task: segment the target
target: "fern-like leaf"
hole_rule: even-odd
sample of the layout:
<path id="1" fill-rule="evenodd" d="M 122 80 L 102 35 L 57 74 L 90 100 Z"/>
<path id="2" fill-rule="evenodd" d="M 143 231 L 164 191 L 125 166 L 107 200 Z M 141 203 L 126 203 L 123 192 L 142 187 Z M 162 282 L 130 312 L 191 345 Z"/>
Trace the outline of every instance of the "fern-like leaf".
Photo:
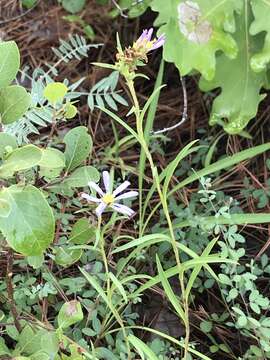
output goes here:
<path id="1" fill-rule="evenodd" d="M 116 89 L 118 83 L 119 77 L 119 71 L 113 71 L 109 76 L 102 79 L 95 84 L 88 95 L 88 106 L 92 112 L 96 106 L 103 107 L 107 105 L 112 109 L 116 111 L 118 110 L 118 104 L 126 106 L 128 105 L 127 101 L 122 97 Z"/>

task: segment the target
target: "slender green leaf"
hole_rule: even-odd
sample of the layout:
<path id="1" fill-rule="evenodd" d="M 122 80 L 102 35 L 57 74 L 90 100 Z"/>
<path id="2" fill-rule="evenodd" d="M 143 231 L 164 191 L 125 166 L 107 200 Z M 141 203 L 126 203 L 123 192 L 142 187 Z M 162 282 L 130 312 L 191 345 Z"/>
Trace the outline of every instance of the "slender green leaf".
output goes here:
<path id="1" fill-rule="evenodd" d="M 186 327 L 187 325 L 187 319 L 184 310 L 181 305 L 180 303 L 180 299 L 176 297 L 163 270 L 162 266 L 158 257 L 158 255 L 156 255 L 156 260 L 158 272 L 160 279 L 166 295 L 168 299 L 176 311 L 176 312 L 182 320 L 184 323 Z"/>
<path id="2" fill-rule="evenodd" d="M 155 353 L 142 341 L 133 335 L 130 334 L 128 337 L 128 340 L 141 355 L 141 353 L 145 354 L 148 360 L 159 360 Z"/>

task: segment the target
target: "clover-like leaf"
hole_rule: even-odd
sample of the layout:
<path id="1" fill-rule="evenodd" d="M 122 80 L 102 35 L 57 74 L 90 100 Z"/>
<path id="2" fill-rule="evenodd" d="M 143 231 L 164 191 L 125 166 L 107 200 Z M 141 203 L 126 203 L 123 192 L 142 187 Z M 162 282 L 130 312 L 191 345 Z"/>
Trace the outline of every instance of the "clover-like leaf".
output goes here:
<path id="1" fill-rule="evenodd" d="M 96 230 L 94 226 L 90 224 L 88 219 L 84 218 L 81 218 L 74 224 L 69 238 L 69 242 L 75 244 L 81 245 L 86 244 L 95 238 L 95 236 Z"/>
<path id="2" fill-rule="evenodd" d="M 40 166 L 40 176 L 43 176 L 47 178 L 52 179 L 58 176 L 61 172 L 65 166 L 65 157 L 63 153 L 57 149 L 51 148 L 47 148 L 42 150 L 42 157 L 38 165 Z"/>
<path id="3" fill-rule="evenodd" d="M 55 255 L 55 263 L 64 267 L 67 267 L 75 263 L 81 258 L 82 254 L 82 249 L 71 249 L 67 246 L 64 245 L 62 246 L 57 247 Z"/>
<path id="4" fill-rule="evenodd" d="M 63 0 L 62 2 L 62 6 L 63 6 L 65 10 L 73 14 L 74 14 L 81 11 L 84 7 L 86 2 L 86 0 Z"/>

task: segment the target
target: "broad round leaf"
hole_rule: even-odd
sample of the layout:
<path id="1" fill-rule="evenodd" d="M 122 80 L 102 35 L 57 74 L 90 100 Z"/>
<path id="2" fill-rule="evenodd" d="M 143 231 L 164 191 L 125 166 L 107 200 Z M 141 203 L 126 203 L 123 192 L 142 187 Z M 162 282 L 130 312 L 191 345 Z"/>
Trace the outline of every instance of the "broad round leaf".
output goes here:
<path id="1" fill-rule="evenodd" d="M 8 202 L 8 201 L 5 200 L 0 198 L 0 217 L 6 218 L 7 217 L 8 217 L 11 211 L 11 208 Z"/>
<path id="2" fill-rule="evenodd" d="M 74 244 L 78 244 L 83 245 L 81 244 L 86 244 L 96 237 L 95 236 L 96 230 L 94 226 L 89 223 L 89 220 L 88 220 L 84 218 L 80 219 L 74 224 L 68 241 Z"/>
<path id="3" fill-rule="evenodd" d="M 19 69 L 20 63 L 20 55 L 19 50 L 15 42 L 13 41 L 9 41 L 7 42 L 0 42 L 0 88 L 2 88 L 7 87 L 16 76 L 17 73 Z"/>
<path id="4" fill-rule="evenodd" d="M 47 85 L 44 90 L 44 97 L 52 104 L 54 104 L 58 102 L 62 102 L 64 98 L 68 91 L 68 89 L 66 85 L 60 82 L 52 82 Z"/>
<path id="5" fill-rule="evenodd" d="M 78 111 L 77 110 L 76 106 L 75 106 L 72 104 L 68 103 L 65 108 L 65 113 L 64 115 L 66 119 L 71 119 L 75 117 Z"/>
<path id="6" fill-rule="evenodd" d="M 91 181 L 98 182 L 100 178 L 100 175 L 96 168 L 95 168 L 91 166 L 84 166 L 75 170 L 69 177 L 65 179 L 64 184 L 69 186 L 70 187 L 82 187 L 87 186 L 87 184 Z"/>
<path id="7" fill-rule="evenodd" d="M 66 11 L 67 11 L 74 14 L 82 10 L 85 5 L 86 0 L 63 0 L 62 3 L 62 5 Z"/>
<path id="8" fill-rule="evenodd" d="M 64 303 L 59 312 L 57 319 L 59 328 L 65 329 L 66 328 L 82 320 L 83 318 L 83 314 L 82 310 L 81 305 L 78 301 L 74 300 L 72 300 L 72 301 Z"/>
<path id="9" fill-rule="evenodd" d="M 28 265 L 29 265 L 35 269 L 37 269 L 41 267 L 43 265 L 44 261 L 44 256 L 42 255 L 38 255 L 40 256 L 29 256 L 27 257 L 27 261 Z"/>
<path id="10" fill-rule="evenodd" d="M 31 101 L 31 97 L 29 93 L 22 87 L 17 85 L 13 85 L 2 89 L 0 89 L 0 114 L 2 123 L 7 124 L 11 123 L 17 120 L 24 115 L 24 114 L 28 109 L 30 105 Z"/>
<path id="11" fill-rule="evenodd" d="M 60 151 L 56 149 L 52 148 L 47 148 L 42 150 L 42 157 L 38 165 L 41 167 L 52 168 L 57 168 L 62 167 L 62 169 L 65 165 L 65 158 L 64 154 Z"/>
<path id="12" fill-rule="evenodd" d="M 0 198 L 8 202 L 11 208 L 9 216 L 5 218 L 0 218 L 0 229 L 9 245 L 16 251 L 27 256 L 38 256 L 43 253 L 53 240 L 54 236 L 55 220 L 51 209 L 42 193 L 38 189 L 31 185 L 25 187 L 13 186 L 3 189 L 0 193 Z"/>
<path id="13" fill-rule="evenodd" d="M 80 165 L 89 155 L 92 149 L 92 140 L 90 136 L 87 131 L 87 128 L 83 126 L 79 126 L 69 131 L 65 136 L 63 140 L 66 145 L 65 153 L 66 161 L 66 170 L 71 171 Z"/>
<path id="14" fill-rule="evenodd" d="M 17 142 L 15 137 L 9 134 L 5 133 L 1 132 L 3 133 L 0 133 L 0 158 L 3 158 L 7 148 L 16 149 L 17 147 Z"/>
<path id="15" fill-rule="evenodd" d="M 82 254 L 82 250 L 80 249 L 72 249 L 72 250 L 67 246 L 60 246 L 62 247 L 57 247 L 55 258 L 55 263 L 64 267 L 66 267 L 71 265 L 74 263 L 75 263 L 81 258 Z"/>
<path id="16" fill-rule="evenodd" d="M 20 171 L 25 170 L 37 165 L 41 161 L 42 153 L 41 149 L 33 145 L 27 145 L 20 148 L 15 149 L 7 158 L 3 163 L 3 164 L 0 168 L 0 178 L 8 178 L 12 176 L 16 171 Z"/>
<path id="17" fill-rule="evenodd" d="M 50 179 L 52 179 L 58 177 L 65 166 L 65 158 L 64 154 L 60 151 L 56 149 L 52 148 L 49 148 L 42 150 L 42 156 L 41 160 L 38 165 L 40 166 L 40 176 Z"/>

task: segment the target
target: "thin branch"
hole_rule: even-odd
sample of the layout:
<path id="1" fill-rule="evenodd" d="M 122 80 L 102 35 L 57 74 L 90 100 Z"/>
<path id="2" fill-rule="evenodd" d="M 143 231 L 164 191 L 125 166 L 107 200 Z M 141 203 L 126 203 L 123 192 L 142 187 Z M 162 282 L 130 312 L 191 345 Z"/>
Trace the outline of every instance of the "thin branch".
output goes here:
<path id="1" fill-rule="evenodd" d="M 10 305 L 12 315 L 14 320 L 14 324 L 19 333 L 21 330 L 21 326 L 19 322 L 19 318 L 17 310 L 14 299 L 14 294 L 12 281 L 13 271 L 13 261 L 14 257 L 13 250 L 9 248 L 7 255 L 7 261 L 6 276 L 6 280 L 8 297 L 8 301 Z"/>
<path id="2" fill-rule="evenodd" d="M 185 79 L 180 76 L 181 83 L 183 92 L 183 96 L 184 108 L 182 115 L 182 117 L 180 121 L 174 125 L 170 127 L 159 130 L 151 133 L 155 135 L 164 133 L 165 132 L 173 130 L 180 126 L 187 120 L 188 116 L 188 108 L 187 93 L 185 83 Z"/>
<path id="3" fill-rule="evenodd" d="M 31 11 L 38 6 L 41 1 L 42 0 L 38 0 L 32 7 L 21 14 L 16 16 L 12 18 L 1 21 L 0 20 L 0 25 L 6 24 L 13 21 L 17 20 L 31 12 Z"/>
<path id="4" fill-rule="evenodd" d="M 128 18 L 128 16 L 124 13 L 122 8 L 120 6 L 116 1 L 117 0 L 111 0 L 113 4 L 119 11 L 121 16 L 125 18 Z"/>

